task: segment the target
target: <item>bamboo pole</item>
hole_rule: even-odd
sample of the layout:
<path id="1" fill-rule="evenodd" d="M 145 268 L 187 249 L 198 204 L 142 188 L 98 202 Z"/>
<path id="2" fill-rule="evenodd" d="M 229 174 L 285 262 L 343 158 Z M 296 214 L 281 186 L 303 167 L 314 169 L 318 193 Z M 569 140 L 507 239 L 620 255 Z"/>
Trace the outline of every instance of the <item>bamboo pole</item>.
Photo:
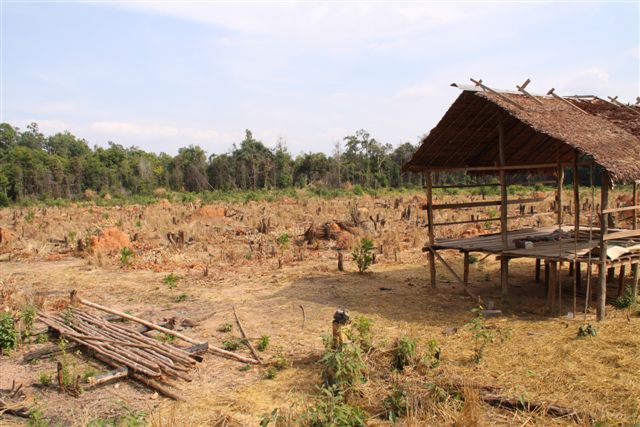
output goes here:
<path id="1" fill-rule="evenodd" d="M 81 298 L 77 295 L 77 291 L 73 290 L 71 293 L 71 304 L 79 303 L 105 312 L 117 315 L 121 317 L 144 325 L 152 329 L 172 335 L 175 337 L 195 345 L 204 344 L 176 331 L 162 327 L 151 322 L 145 320 L 111 308 L 103 306 Z"/>
<path id="2" fill-rule="evenodd" d="M 501 231 L 502 248 L 505 252 L 508 248 L 508 205 L 506 179 L 506 171 L 501 168 L 500 173 L 501 205 L 500 206 L 501 219 L 500 223 Z M 504 299 L 508 298 L 508 258 L 504 256 L 501 256 L 501 290 L 502 298 Z M 501 120 L 498 125 L 499 158 L 500 166 L 505 167 L 504 130 L 503 124 Z"/>
<path id="3" fill-rule="evenodd" d="M 234 304 L 233 308 L 233 312 L 240 331 L 243 338 L 246 344 L 249 348 L 254 357 L 259 364 L 262 364 L 262 361 L 259 356 L 256 350 L 247 337 L 240 319 L 235 306 Z"/>
<path id="4" fill-rule="evenodd" d="M 597 320 L 601 321 L 605 319 L 606 296 L 607 284 L 607 240 L 604 239 L 608 229 L 608 215 L 601 212 L 608 208 L 609 200 L 609 190 L 610 180 L 607 171 L 602 171 L 601 190 L 600 237 L 599 289 L 597 312 Z"/>
<path id="5" fill-rule="evenodd" d="M 432 172 L 428 171 L 426 174 L 427 198 L 428 233 L 429 244 L 430 248 L 435 244 L 435 233 L 433 215 L 433 193 L 432 189 L 433 185 L 433 179 Z M 432 249 L 429 253 L 429 257 L 430 277 L 431 285 L 434 289 L 436 286 L 436 273 L 435 256 Z"/>

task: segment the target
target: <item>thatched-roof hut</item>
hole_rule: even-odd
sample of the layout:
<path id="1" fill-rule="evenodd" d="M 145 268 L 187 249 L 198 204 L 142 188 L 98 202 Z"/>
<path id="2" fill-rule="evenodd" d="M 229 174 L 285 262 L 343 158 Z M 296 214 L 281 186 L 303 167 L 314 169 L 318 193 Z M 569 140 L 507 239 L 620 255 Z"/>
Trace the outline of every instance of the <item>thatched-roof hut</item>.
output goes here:
<path id="1" fill-rule="evenodd" d="M 603 319 L 606 300 L 606 280 L 604 272 L 619 262 L 630 262 L 634 272 L 634 289 L 637 293 L 640 245 L 637 215 L 639 208 L 637 184 L 640 180 L 640 107 L 621 104 L 615 99 L 609 102 L 594 96 L 559 97 L 552 89 L 546 96 L 531 95 L 525 88 L 528 81 L 515 92 L 494 90 L 475 80 L 476 86 L 452 85 L 463 91 L 436 126 L 422 140 L 419 148 L 402 169 L 425 174 L 427 187 L 429 244 L 425 249 L 429 253 L 432 285 L 436 282 L 435 259 L 442 261 L 453 274 L 460 278 L 438 253 L 438 249 L 457 249 L 465 254 L 465 278 L 460 280 L 470 294 L 474 295 L 468 285 L 468 252 L 473 251 L 499 253 L 501 261 L 503 296 L 507 294 L 508 262 L 511 257 L 535 257 L 538 269 L 542 259 L 552 270 L 547 300 L 553 305 L 558 262 L 567 261 L 574 263 L 577 271 L 576 281 L 580 281 L 579 264 L 586 261 L 575 248 L 580 247 L 581 253 L 598 254 L 594 259 L 600 267 L 598 317 Z M 541 229 L 509 230 L 508 207 L 511 203 L 527 203 L 531 200 L 507 201 L 507 174 L 555 172 L 558 177 L 558 189 L 562 188 L 565 168 L 572 167 L 576 177 L 579 165 L 599 166 L 602 173 L 601 201 L 599 211 L 601 222 L 599 228 L 590 226 L 589 242 L 581 238 L 579 210 L 576 211 L 574 226 L 569 229 L 573 238 L 563 243 L 562 193 L 556 193 L 559 238 L 547 245 L 529 244 L 526 248 L 516 247 L 515 240 L 521 241 L 550 231 Z M 493 202 L 434 205 L 432 195 L 433 173 L 441 171 L 463 171 L 474 174 L 495 174 L 500 176 L 501 199 Z M 435 240 L 434 228 L 440 224 L 434 222 L 433 211 L 439 209 L 463 209 L 480 206 L 500 206 L 500 234 L 462 239 Z M 633 203 L 628 207 L 608 209 L 608 189 L 616 183 L 633 183 Z M 608 216 L 621 211 L 633 211 L 632 230 L 608 230 Z M 621 259 L 613 259 L 607 251 L 611 242 L 632 249 Z M 574 206 L 581 206 L 577 180 L 574 179 Z M 476 218 L 473 223 L 485 220 Z"/>

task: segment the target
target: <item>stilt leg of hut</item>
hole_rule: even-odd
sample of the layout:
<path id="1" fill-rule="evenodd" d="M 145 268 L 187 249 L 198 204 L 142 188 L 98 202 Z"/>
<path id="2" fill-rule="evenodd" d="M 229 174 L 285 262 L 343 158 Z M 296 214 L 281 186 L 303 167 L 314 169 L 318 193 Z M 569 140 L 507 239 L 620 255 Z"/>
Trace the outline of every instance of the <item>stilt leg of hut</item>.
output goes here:
<path id="1" fill-rule="evenodd" d="M 508 249 L 508 215 L 506 175 L 506 171 L 501 168 L 500 173 L 501 203 L 500 210 L 501 215 L 500 218 L 501 232 L 502 248 L 504 252 Z M 508 297 L 508 258 L 501 255 L 501 290 L 502 298 L 506 300 Z M 504 133 L 504 128 L 501 120 L 498 125 L 499 143 L 499 156 L 500 166 L 505 166 Z"/>
<path id="2" fill-rule="evenodd" d="M 625 265 L 621 265 L 619 273 L 618 282 L 618 291 L 617 296 L 620 297 L 623 295 L 624 291 L 624 284 L 626 272 L 626 267 Z"/>
<path id="3" fill-rule="evenodd" d="M 464 261 L 463 280 L 465 284 L 469 284 L 469 273 L 470 259 L 469 252 L 464 252 Z"/>
<path id="4" fill-rule="evenodd" d="M 634 306 L 635 304 L 637 299 L 638 291 L 638 286 L 640 278 L 639 275 L 639 264 L 637 263 L 632 265 L 632 271 L 633 277 L 632 286 L 634 298 Z"/>
<path id="5" fill-rule="evenodd" d="M 609 267 L 607 271 L 607 282 L 610 283 L 614 282 L 615 278 L 615 267 Z"/>
<path id="6" fill-rule="evenodd" d="M 581 264 L 580 262 L 576 262 L 574 271 L 576 287 L 577 290 L 581 290 L 582 288 Z"/>
<path id="7" fill-rule="evenodd" d="M 602 211 L 608 208 L 609 200 L 609 191 L 610 181 L 608 173 L 604 172 L 602 176 L 603 177 L 601 185 L 601 196 L 600 217 L 601 221 L 600 228 L 600 265 L 599 288 L 597 311 L 597 320 L 601 321 L 605 319 L 606 296 L 607 284 L 606 276 L 607 262 L 607 242 L 604 237 L 608 229 L 608 214 L 603 214 Z"/>
<path id="8" fill-rule="evenodd" d="M 548 293 L 549 291 L 549 282 L 550 278 L 549 269 L 549 261 L 547 260 L 545 260 L 544 266 L 545 270 L 544 285 L 545 289 L 545 293 Z"/>
<path id="9" fill-rule="evenodd" d="M 430 171 L 426 173 L 427 195 L 427 199 L 428 233 L 429 245 L 432 246 L 435 242 L 435 231 L 433 211 L 433 193 L 432 189 L 433 185 L 433 175 Z M 435 255 L 431 250 L 428 253 L 429 258 L 430 276 L 431 286 L 435 288 L 437 284 L 436 281 L 436 274 Z"/>
<path id="10" fill-rule="evenodd" d="M 549 314 L 554 310 L 555 304 L 556 294 L 558 282 L 558 265 L 557 261 L 549 261 L 549 285 L 547 295 L 547 307 Z"/>
<path id="11" fill-rule="evenodd" d="M 536 283 L 540 283 L 541 267 L 541 260 L 538 258 L 536 258 L 535 263 L 535 279 Z"/>
<path id="12" fill-rule="evenodd" d="M 577 260 L 577 249 L 579 240 L 580 228 L 580 205 L 579 182 L 579 171 L 578 166 L 579 154 L 577 150 L 574 150 L 573 169 L 573 188 L 574 220 L 574 262 L 570 264 L 573 268 L 573 311 L 575 316 L 577 309 L 577 292 L 581 285 L 580 264 Z"/>

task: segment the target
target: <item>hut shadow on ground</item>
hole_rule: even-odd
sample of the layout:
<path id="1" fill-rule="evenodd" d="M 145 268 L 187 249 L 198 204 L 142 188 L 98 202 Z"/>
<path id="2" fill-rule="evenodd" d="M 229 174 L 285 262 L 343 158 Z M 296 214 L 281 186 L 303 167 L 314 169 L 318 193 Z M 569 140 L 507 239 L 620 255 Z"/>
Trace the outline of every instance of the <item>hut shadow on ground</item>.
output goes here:
<path id="1" fill-rule="evenodd" d="M 320 273 L 294 282 L 274 295 L 285 299 L 315 304 L 326 307 L 342 307 L 358 313 L 383 317 L 388 320 L 420 324 L 446 328 L 459 325 L 462 320 L 472 318 L 471 310 L 479 305 L 468 296 L 462 286 L 447 276 L 439 274 L 439 285 L 435 289 L 429 285 L 428 270 L 424 267 L 411 267 L 411 268 L 377 271 L 360 274 L 352 272 L 325 274 Z M 516 272 L 511 280 L 509 303 L 501 303 L 499 284 L 499 273 L 483 272 L 481 277 L 473 277 L 473 290 L 484 299 L 485 303 L 493 304 L 495 308 L 503 310 L 504 315 L 517 318 L 542 320 L 546 318 L 545 309 L 544 285 L 535 283 L 531 276 Z M 563 306 L 569 310 L 570 297 L 567 296 Z M 584 300 L 578 299 L 578 307 L 583 306 Z"/>

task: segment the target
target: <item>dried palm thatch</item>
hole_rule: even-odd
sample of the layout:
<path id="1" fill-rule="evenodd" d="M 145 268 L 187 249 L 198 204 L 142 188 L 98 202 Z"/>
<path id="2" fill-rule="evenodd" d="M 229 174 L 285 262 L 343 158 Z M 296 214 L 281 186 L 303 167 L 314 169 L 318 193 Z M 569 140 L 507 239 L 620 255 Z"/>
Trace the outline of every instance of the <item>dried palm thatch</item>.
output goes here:
<path id="1" fill-rule="evenodd" d="M 421 146 L 403 169 L 416 172 L 420 171 L 456 168 L 489 167 L 496 166 L 498 157 L 498 123 L 502 123 L 504 134 L 505 166 L 522 166 L 521 171 L 538 169 L 530 166 L 573 161 L 574 151 L 591 158 L 608 172 L 614 181 L 622 182 L 640 179 L 640 113 L 639 107 L 618 106 L 594 97 L 561 99 L 549 96 L 531 96 L 510 92 L 490 92 L 470 87 L 462 87 L 463 91 L 433 130 L 423 138 Z"/>

